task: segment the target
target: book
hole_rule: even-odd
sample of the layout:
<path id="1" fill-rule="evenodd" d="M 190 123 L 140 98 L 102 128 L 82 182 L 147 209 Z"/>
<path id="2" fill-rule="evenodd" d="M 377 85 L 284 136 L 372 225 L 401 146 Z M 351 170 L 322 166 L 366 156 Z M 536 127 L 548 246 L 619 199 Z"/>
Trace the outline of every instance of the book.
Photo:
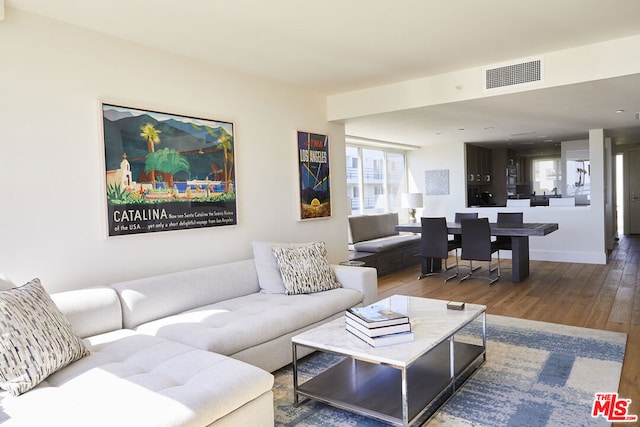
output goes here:
<path id="1" fill-rule="evenodd" d="M 346 310 L 346 316 L 355 320 L 368 327 L 378 327 L 401 324 L 405 323 L 409 323 L 409 318 L 407 315 L 393 311 L 383 306 L 370 305 L 365 307 L 353 307 Z"/>
<path id="2" fill-rule="evenodd" d="M 374 337 L 402 332 L 407 332 L 411 331 L 411 323 L 405 323 L 397 325 L 391 325 L 387 326 L 375 327 L 370 328 L 362 324 L 347 316 L 345 316 L 345 323 L 367 335 L 371 337 Z"/>
<path id="3" fill-rule="evenodd" d="M 403 332 L 379 336 L 375 337 L 371 337 L 363 333 L 349 324 L 345 324 L 346 330 L 361 340 L 367 343 L 373 347 L 382 347 L 415 341 L 413 332 Z"/>

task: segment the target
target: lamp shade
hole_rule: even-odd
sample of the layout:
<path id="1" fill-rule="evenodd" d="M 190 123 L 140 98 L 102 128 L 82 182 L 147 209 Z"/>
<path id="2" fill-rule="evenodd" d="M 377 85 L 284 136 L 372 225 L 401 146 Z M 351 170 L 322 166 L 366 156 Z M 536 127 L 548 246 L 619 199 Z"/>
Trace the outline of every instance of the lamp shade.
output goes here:
<path id="1" fill-rule="evenodd" d="M 402 193 L 401 198 L 401 207 L 416 209 L 414 208 L 423 208 L 423 197 L 422 193 Z"/>

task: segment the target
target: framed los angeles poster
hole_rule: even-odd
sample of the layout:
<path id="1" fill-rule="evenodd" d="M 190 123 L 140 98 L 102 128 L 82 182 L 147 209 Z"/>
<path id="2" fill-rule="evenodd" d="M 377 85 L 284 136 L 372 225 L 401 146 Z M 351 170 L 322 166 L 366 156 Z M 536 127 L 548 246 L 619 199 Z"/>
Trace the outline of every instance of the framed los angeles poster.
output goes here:
<path id="1" fill-rule="evenodd" d="M 297 133 L 299 172 L 300 220 L 324 218 L 331 217 L 331 204 L 329 162 L 329 141 L 328 136 L 314 133 L 298 131 Z"/>
<path id="2" fill-rule="evenodd" d="M 233 123 L 113 105 L 102 103 L 104 139 L 106 184 L 105 192 L 108 220 L 108 235 L 113 236 L 223 226 L 237 224 L 236 188 L 234 154 L 235 150 L 234 129 Z"/>

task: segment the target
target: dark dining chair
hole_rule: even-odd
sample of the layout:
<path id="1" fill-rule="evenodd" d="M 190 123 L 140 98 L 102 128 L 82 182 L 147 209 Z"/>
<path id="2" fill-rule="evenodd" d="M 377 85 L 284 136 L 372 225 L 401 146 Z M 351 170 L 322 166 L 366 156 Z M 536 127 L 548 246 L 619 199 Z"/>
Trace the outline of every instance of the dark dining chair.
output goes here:
<path id="1" fill-rule="evenodd" d="M 513 224 L 523 224 L 523 212 L 497 212 L 497 223 L 500 224 L 508 223 Z M 512 238 L 509 236 L 496 236 L 496 240 L 499 250 L 512 250 Z"/>
<path id="2" fill-rule="evenodd" d="M 458 212 L 455 213 L 454 222 L 457 223 L 461 223 L 461 220 L 466 219 L 477 219 L 478 217 L 478 213 L 476 212 L 466 212 L 464 213 Z M 456 246 L 459 250 L 461 247 L 461 236 L 462 235 L 458 234 L 457 235 L 453 235 L 453 239 L 451 240 Z"/>
<path id="3" fill-rule="evenodd" d="M 474 219 L 478 218 L 478 213 L 476 212 L 456 212 L 455 215 L 454 219 L 456 223 L 460 223 L 462 219 Z"/>
<path id="4" fill-rule="evenodd" d="M 496 241 L 492 241 L 490 227 L 488 218 L 480 218 L 476 219 L 465 219 L 461 220 L 462 242 L 462 248 L 461 259 L 470 261 L 470 270 L 468 274 L 460 279 L 460 282 L 469 278 L 477 277 L 489 280 L 491 285 L 500 278 L 500 262 L 498 246 Z M 473 267 L 473 261 L 489 261 L 489 271 L 487 275 L 475 274 L 474 272 L 478 269 Z M 497 267 L 492 268 L 492 254 L 497 252 Z M 493 275 L 497 270 L 497 276 Z"/>
<path id="5" fill-rule="evenodd" d="M 425 259 L 425 263 L 429 265 L 428 272 L 420 275 L 418 279 L 433 275 L 440 275 L 445 276 L 445 282 L 459 275 L 457 247 L 448 239 L 448 231 L 446 217 L 421 217 L 421 239 L 419 256 Z M 434 259 L 444 260 L 444 267 L 438 271 L 434 271 Z M 448 265 L 448 258 L 451 251 L 455 252 L 456 264 L 451 266 Z M 455 274 L 450 275 L 447 271 L 455 267 Z"/>
<path id="6" fill-rule="evenodd" d="M 460 223 L 464 219 L 478 219 L 478 212 L 456 212 L 454 218 L 454 223 Z M 457 250 L 462 248 L 461 234 L 455 234 L 450 242 L 450 243 L 454 244 Z M 480 269 L 477 266 L 476 269 Z"/>

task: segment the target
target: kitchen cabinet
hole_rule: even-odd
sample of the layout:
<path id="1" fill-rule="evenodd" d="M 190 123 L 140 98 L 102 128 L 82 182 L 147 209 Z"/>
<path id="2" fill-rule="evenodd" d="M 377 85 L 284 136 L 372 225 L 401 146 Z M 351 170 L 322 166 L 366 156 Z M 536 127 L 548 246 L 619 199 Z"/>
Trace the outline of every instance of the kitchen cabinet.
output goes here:
<path id="1" fill-rule="evenodd" d="M 486 148 L 481 147 L 470 144 L 466 144 L 467 166 L 467 183 L 471 185 L 488 185 L 492 183 L 493 174 L 492 169 L 491 150 Z"/>
<path id="2" fill-rule="evenodd" d="M 530 166 L 531 162 L 530 158 L 524 157 L 520 157 L 516 159 L 517 179 L 516 184 L 530 184 L 530 175 L 531 177 Z"/>
<path id="3" fill-rule="evenodd" d="M 467 191 L 467 206 L 488 205 L 493 205 L 493 196 L 492 192 L 494 183 L 492 165 L 492 150 L 487 148 L 477 146 L 470 144 L 466 144 L 466 169 Z"/>

